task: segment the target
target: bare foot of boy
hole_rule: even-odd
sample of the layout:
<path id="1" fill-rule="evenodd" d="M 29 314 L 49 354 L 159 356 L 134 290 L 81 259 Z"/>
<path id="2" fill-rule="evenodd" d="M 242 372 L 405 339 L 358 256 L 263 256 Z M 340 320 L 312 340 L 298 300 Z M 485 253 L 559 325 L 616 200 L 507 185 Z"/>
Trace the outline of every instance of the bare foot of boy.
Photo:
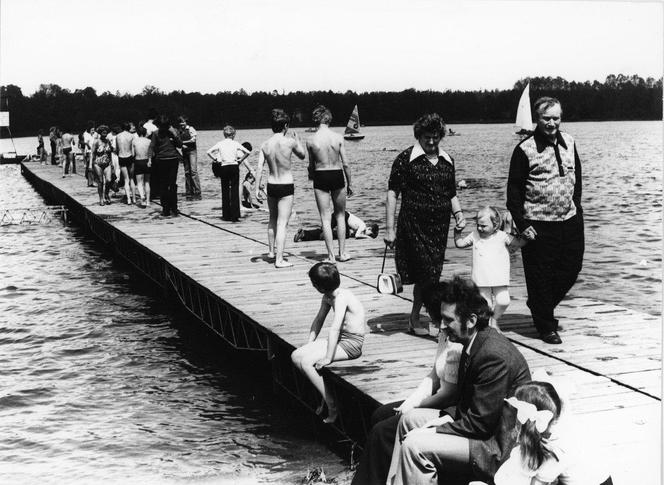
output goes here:
<path id="1" fill-rule="evenodd" d="M 348 253 L 344 253 L 340 255 L 338 259 L 341 262 L 345 262 L 350 260 L 351 258 L 351 257 Z"/>

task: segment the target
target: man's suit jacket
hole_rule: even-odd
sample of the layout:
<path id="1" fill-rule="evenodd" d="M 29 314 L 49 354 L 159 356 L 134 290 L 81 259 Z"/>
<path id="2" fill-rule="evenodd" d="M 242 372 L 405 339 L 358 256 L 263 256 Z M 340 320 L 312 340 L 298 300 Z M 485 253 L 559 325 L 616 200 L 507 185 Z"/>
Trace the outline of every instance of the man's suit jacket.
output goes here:
<path id="1" fill-rule="evenodd" d="M 459 398 L 454 421 L 438 427 L 436 432 L 463 436 L 470 439 L 470 451 L 471 465 L 477 478 L 491 478 L 502 461 L 507 458 L 516 438 L 514 430 L 514 416 L 504 399 L 512 395 L 516 387 L 531 380 L 529 367 L 523 356 L 509 340 L 493 328 L 485 328 L 478 331 L 468 356 L 462 357 L 460 364 L 458 383 Z"/>

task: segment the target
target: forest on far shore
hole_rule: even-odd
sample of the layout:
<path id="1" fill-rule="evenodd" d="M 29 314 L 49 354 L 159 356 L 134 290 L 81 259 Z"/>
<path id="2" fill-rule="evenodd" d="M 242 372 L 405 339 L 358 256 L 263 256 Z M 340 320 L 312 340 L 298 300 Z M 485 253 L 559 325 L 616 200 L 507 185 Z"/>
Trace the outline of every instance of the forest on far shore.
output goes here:
<path id="1" fill-rule="evenodd" d="M 11 134 L 16 137 L 34 135 L 41 129 L 46 133 L 52 125 L 77 133 L 82 131 L 88 121 L 112 125 L 127 121 L 146 120 L 151 109 L 171 116 L 185 114 L 196 129 L 218 129 L 227 124 L 240 128 L 269 128 L 271 108 L 282 108 L 291 114 L 293 128 L 311 126 L 311 111 L 317 104 L 324 104 L 333 112 L 333 126 L 344 126 L 355 104 L 359 106 L 360 118 L 363 125 L 394 125 L 411 124 L 424 112 L 439 112 L 448 124 L 514 122 L 518 101 L 524 87 L 529 81 L 531 102 L 544 95 L 556 97 L 563 103 L 564 121 L 644 120 L 662 120 L 662 79 L 642 78 L 636 75 L 611 74 L 603 81 L 570 82 L 560 77 L 532 77 L 518 80 L 510 90 L 444 91 L 406 89 L 400 92 L 377 91 L 365 93 L 321 91 L 280 93 L 276 91 L 268 92 L 222 91 L 212 94 L 178 91 L 166 93 L 148 84 L 140 94 L 97 92 L 91 87 L 71 91 L 54 84 L 41 84 L 38 90 L 30 96 L 23 95 L 20 87 L 12 84 L 1 86 L 1 111 L 10 111 Z M 4 128 L 2 137 L 8 136 Z"/>

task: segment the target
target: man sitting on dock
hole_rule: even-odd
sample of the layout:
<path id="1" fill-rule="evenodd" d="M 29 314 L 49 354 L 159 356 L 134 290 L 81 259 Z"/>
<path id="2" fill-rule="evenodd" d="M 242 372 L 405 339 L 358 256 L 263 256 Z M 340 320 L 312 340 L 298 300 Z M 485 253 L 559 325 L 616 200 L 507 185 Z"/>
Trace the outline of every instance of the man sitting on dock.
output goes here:
<path id="1" fill-rule="evenodd" d="M 456 385 L 445 382 L 431 397 L 424 400 L 421 405 L 401 414 L 400 402 L 386 404 L 377 410 L 372 417 L 373 427 L 366 442 L 363 455 L 352 483 L 356 485 L 386 484 L 397 430 L 402 441 L 394 478 L 394 484 L 412 483 L 423 484 L 450 483 L 452 477 L 462 476 L 485 480 L 490 479 L 502 460 L 508 457 L 513 444 L 512 423 L 502 419 L 504 399 L 512 395 L 516 387 L 531 380 L 528 365 L 523 356 L 508 339 L 488 325 L 491 311 L 475 284 L 456 276 L 453 280 L 434 284 L 424 295 L 433 320 L 442 321 L 450 341 L 463 344 Z M 454 416 L 448 415 L 443 409 L 456 406 Z"/>
<path id="2" fill-rule="evenodd" d="M 268 233 L 269 258 L 275 257 L 275 267 L 280 268 L 293 266 L 283 258 L 287 225 L 292 212 L 294 193 L 294 181 L 291 169 L 291 158 L 293 153 L 300 159 L 305 159 L 305 151 L 295 132 L 289 132 L 290 117 L 281 109 L 272 109 L 272 126 L 273 136 L 263 143 L 260 151 L 256 174 L 256 197 L 260 198 L 260 191 L 263 166 L 267 161 L 269 172 L 267 190 L 269 214 Z"/>

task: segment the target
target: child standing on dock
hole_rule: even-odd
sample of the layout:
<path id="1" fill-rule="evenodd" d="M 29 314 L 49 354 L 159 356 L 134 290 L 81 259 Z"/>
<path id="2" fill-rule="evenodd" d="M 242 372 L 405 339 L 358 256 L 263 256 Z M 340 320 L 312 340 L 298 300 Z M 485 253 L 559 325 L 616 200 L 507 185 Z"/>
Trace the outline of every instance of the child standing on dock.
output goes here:
<path id="1" fill-rule="evenodd" d="M 509 289 L 510 269 L 510 258 L 509 249 L 523 247 L 527 241 L 518 236 L 514 236 L 506 233 L 500 229 L 502 220 L 498 211 L 494 207 L 485 206 L 479 210 L 476 216 L 476 230 L 463 238 L 461 234 L 463 229 L 454 228 L 454 238 L 456 247 L 461 248 L 472 247 L 472 263 L 471 278 L 478 287 L 481 294 L 486 300 L 493 311 L 493 316 L 490 321 L 490 326 L 498 329 L 497 321 L 503 315 L 510 303 Z"/>
<path id="2" fill-rule="evenodd" d="M 291 356 L 294 365 L 309 378 L 324 399 L 316 412 L 321 415 L 325 404 L 328 409 L 328 416 L 324 419 L 324 423 L 332 423 L 337 419 L 338 411 L 332 392 L 325 383 L 318 371 L 331 362 L 355 359 L 361 355 L 366 329 L 364 306 L 350 290 L 340 288 L 340 277 L 336 266 L 332 263 L 322 262 L 314 265 L 308 273 L 313 286 L 323 295 L 320 308 L 312 323 L 308 343 L 294 351 Z M 317 339 L 330 308 L 334 308 L 334 318 L 327 339 Z"/>

